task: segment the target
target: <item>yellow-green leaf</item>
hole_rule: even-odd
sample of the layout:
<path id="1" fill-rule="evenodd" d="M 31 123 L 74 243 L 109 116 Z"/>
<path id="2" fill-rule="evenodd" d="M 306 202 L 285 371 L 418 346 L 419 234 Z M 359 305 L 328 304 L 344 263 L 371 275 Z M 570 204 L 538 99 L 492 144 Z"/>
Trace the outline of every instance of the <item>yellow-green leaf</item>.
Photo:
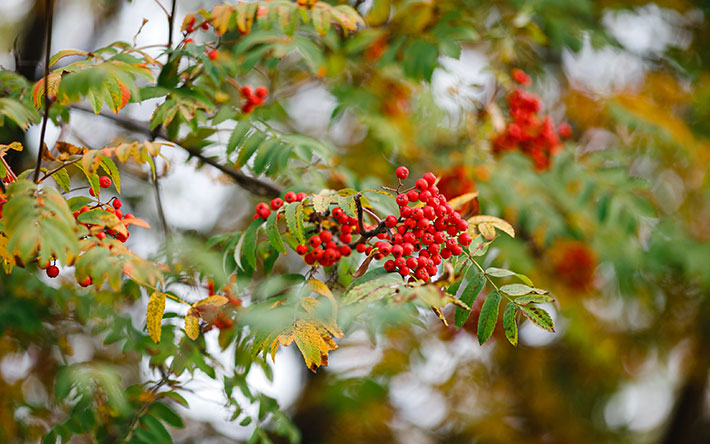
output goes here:
<path id="1" fill-rule="evenodd" d="M 150 336 L 156 343 L 159 343 L 161 338 L 161 324 L 165 308 L 165 301 L 166 297 L 165 293 L 156 291 L 151 294 L 147 307 L 146 322 L 147 320 L 147 329 Z"/>

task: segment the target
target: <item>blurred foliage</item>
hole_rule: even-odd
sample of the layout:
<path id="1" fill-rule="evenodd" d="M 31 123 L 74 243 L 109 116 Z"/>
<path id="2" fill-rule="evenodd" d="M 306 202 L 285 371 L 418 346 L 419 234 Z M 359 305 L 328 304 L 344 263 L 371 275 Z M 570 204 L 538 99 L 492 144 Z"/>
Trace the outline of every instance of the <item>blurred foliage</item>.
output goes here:
<path id="1" fill-rule="evenodd" d="M 170 232 L 151 262 L 158 265 L 141 279 L 121 262 L 110 271 L 85 258 L 83 272 L 100 283 L 108 275 L 113 288 L 83 290 L 66 281 L 50 286 L 30 258 L 44 247 L 37 242 L 3 258 L 7 273 L 0 276 L 0 441 L 28 442 L 75 438 L 99 442 L 188 442 L 217 436 L 177 409 L 196 374 L 205 375 L 224 390 L 223 415 L 252 442 L 357 443 L 383 442 L 702 443 L 710 441 L 710 417 L 707 406 L 710 363 L 710 223 L 710 142 L 707 122 L 710 115 L 710 8 L 705 1 L 416 0 L 309 2 L 179 2 L 189 15 L 175 19 L 184 36 L 167 52 L 123 42 L 84 51 L 58 53 L 47 81 L 53 122 L 67 129 L 85 100 L 96 113 L 105 106 L 119 116 L 107 117 L 125 131 L 120 140 L 103 140 L 106 150 L 51 149 L 44 162 L 79 163 L 54 177 L 59 187 L 77 182 L 98 192 L 98 163 L 116 157 L 121 173 L 148 182 L 163 176 L 154 156 L 169 149 L 183 149 L 206 167 L 216 165 L 246 191 L 229 204 L 246 210 L 206 232 Z M 503 234 L 482 247 L 481 267 L 517 271 L 495 277 L 511 291 L 527 279 L 550 291 L 556 302 L 541 305 L 553 314 L 558 331 L 544 334 L 522 320 L 513 342 L 510 321 L 490 316 L 493 287 L 476 288 L 477 270 L 455 269 L 467 279 L 459 294 L 472 313 L 451 305 L 436 307 L 446 327 L 422 300 L 400 305 L 377 300 L 387 281 L 363 287 L 373 275 L 353 281 L 360 258 L 344 259 L 332 274 L 311 276 L 300 261 L 278 253 L 297 244 L 302 231 L 292 219 L 299 205 L 286 205 L 281 234 L 276 215 L 264 227 L 248 220 L 256 200 L 282 191 L 272 183 L 297 191 L 372 189 L 388 183 L 398 165 L 406 165 L 414 178 L 433 170 L 446 197 L 479 193 L 460 209 L 464 217 L 492 216 L 511 223 L 515 238 Z M 506 98 L 519 87 L 511 74 L 518 67 L 533 79 L 528 91 L 541 97 L 540 115 L 571 124 L 572 135 L 543 170 L 522 152 L 496 152 L 493 141 L 515 118 Z M 303 338 L 318 336 L 321 348 L 302 352 L 310 369 L 331 362 L 314 375 L 301 365 L 306 382 L 293 406 L 283 406 L 246 380 L 250 372 L 274 379 L 268 352 L 292 342 L 305 351 Z M 0 135 L 9 144 L 18 132 L 40 122 L 44 83 L 5 70 L 0 73 Z M 635 19 L 636 37 L 663 40 L 649 28 L 661 24 L 682 39 L 666 41 L 658 51 L 632 49 L 613 18 Z M 610 53 L 638 61 L 638 77 L 611 67 L 601 77 L 613 86 L 599 89 L 572 61 L 581 59 L 584 72 L 615 62 Z M 264 103 L 245 112 L 243 85 L 266 85 L 270 93 Z M 150 121 L 121 120 L 124 111 L 149 99 L 157 99 Z M 323 279 L 338 297 L 373 299 L 367 304 L 329 303 L 334 295 L 309 281 Z M 366 195 L 373 209 L 382 212 L 395 208 L 383 195 Z M 64 217 L 37 204 L 32 210 L 50 220 Z M 96 248 L 70 240 L 71 256 Z M 507 232 L 507 225 L 478 226 L 482 242 L 488 230 Z M 5 207 L 17 229 L 32 225 Z M 126 248 L 120 261 L 143 261 Z M 147 197 L 135 190 L 134 209 Z M 476 339 L 492 334 L 491 341 L 481 347 Z M 18 180 L 7 193 L 30 185 Z M 63 249 L 63 245 L 51 245 L 45 256 Z M 1 167 L 22 171 L 14 161 Z M 455 297 L 461 281 L 448 287 Z M 153 147 L 156 138 L 170 142 Z"/>

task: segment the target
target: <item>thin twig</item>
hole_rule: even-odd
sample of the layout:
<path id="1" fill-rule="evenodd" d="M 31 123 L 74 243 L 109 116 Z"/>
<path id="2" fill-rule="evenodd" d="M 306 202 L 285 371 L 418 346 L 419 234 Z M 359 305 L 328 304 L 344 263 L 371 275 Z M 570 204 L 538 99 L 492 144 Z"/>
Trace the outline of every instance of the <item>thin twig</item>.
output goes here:
<path id="1" fill-rule="evenodd" d="M 172 15 L 167 11 L 167 10 L 162 4 L 159 0 L 155 0 L 155 3 L 161 8 L 168 18 Z"/>
<path id="2" fill-rule="evenodd" d="M 174 26 L 174 21 L 176 10 L 176 6 L 177 0 L 173 0 L 172 2 L 171 11 L 168 15 L 169 36 L 168 39 L 168 49 L 172 49 L 173 30 Z"/>
<path id="3" fill-rule="evenodd" d="M 40 183 L 57 172 L 69 166 L 82 160 L 82 156 L 78 158 L 73 160 L 65 163 L 62 165 L 48 172 L 40 179 L 38 183 Z"/>
<path id="4" fill-rule="evenodd" d="M 44 142 L 51 103 L 48 96 L 48 80 L 50 55 L 52 32 L 53 12 L 54 0 L 46 0 L 45 7 L 45 24 L 46 36 L 45 55 L 44 78 L 44 114 L 42 124 L 36 165 L 34 172 L 34 182 L 38 184 L 42 158 Z"/>

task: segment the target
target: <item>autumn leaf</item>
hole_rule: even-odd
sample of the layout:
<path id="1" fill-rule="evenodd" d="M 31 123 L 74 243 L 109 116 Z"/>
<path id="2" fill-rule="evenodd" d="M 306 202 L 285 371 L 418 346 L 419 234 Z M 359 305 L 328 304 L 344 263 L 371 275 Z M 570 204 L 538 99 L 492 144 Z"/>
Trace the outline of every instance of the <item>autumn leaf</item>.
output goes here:
<path id="1" fill-rule="evenodd" d="M 188 337 L 193 340 L 196 340 L 199 335 L 199 314 L 197 310 L 193 308 L 191 308 L 185 317 L 185 331 Z"/>
<path id="2" fill-rule="evenodd" d="M 159 343 L 161 338 L 161 324 L 165 308 L 165 301 L 166 297 L 165 293 L 156 291 L 151 294 L 147 307 L 147 312 L 146 316 L 147 322 L 147 329 L 150 336 L 156 343 Z"/>

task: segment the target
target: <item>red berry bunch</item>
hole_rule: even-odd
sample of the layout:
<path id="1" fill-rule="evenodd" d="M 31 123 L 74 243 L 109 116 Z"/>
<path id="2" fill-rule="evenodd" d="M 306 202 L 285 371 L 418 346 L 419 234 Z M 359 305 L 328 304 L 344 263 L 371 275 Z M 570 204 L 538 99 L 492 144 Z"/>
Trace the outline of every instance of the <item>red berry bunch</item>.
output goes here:
<path id="1" fill-rule="evenodd" d="M 126 234 L 120 233 L 113 229 L 106 227 L 102 230 L 93 233 L 100 241 L 104 239 L 108 236 L 112 236 L 121 242 L 125 242 L 130 235 L 128 228 L 135 216 L 131 213 L 127 213 L 124 215 L 121 209 L 122 203 L 120 199 L 116 198 L 111 198 L 110 205 L 100 203 L 93 208 L 99 208 L 112 213 L 120 220 L 121 220 L 126 228 Z M 112 184 L 111 179 L 107 176 L 101 176 L 99 179 L 100 188 L 108 188 Z M 76 220 L 80 214 L 90 211 L 92 208 L 85 206 L 73 213 Z M 96 195 L 91 187 L 89 192 L 92 196 Z M 81 223 L 91 229 L 91 224 Z"/>
<path id="2" fill-rule="evenodd" d="M 287 191 L 284 195 L 283 199 L 278 197 L 273 199 L 269 204 L 263 203 L 263 202 L 256 205 L 255 212 L 253 219 L 255 220 L 259 218 L 266 220 L 270 215 L 272 210 L 277 211 L 285 204 L 283 203 L 299 202 L 306 198 L 307 194 L 302 192 L 296 193 L 292 191 Z"/>
<path id="3" fill-rule="evenodd" d="M 509 111 L 513 120 L 506 127 L 493 141 L 493 149 L 496 154 L 517 149 L 531 157 L 537 170 L 543 170 L 549 168 L 552 156 L 560 151 L 562 146 L 554 123 L 550 117 L 540 115 L 541 105 L 539 97 L 520 88 L 516 89 L 508 95 Z M 530 78 L 521 69 L 513 70 L 513 78 L 520 84 L 525 86 L 530 84 Z"/>
<path id="4" fill-rule="evenodd" d="M 375 243 L 375 259 L 393 258 L 386 261 L 383 267 L 390 272 L 396 272 L 405 277 L 410 275 L 420 280 L 427 281 L 437 274 L 439 264 L 445 259 L 463 254 L 463 248 L 471 244 L 473 237 L 467 232 L 468 224 L 451 206 L 436 185 L 437 177 L 430 172 L 415 181 L 415 187 L 397 194 L 396 201 L 399 207 L 399 217 L 392 215 L 386 217 L 383 222 L 389 231 L 377 236 L 382 240 Z M 405 167 L 399 167 L 396 172 L 398 179 L 404 179 L 409 175 Z"/>
<path id="5" fill-rule="evenodd" d="M 244 104 L 241 109 L 243 113 L 247 114 L 252 112 L 255 107 L 263 105 L 267 96 L 268 96 L 269 92 L 267 88 L 263 86 L 259 86 L 254 91 L 250 85 L 246 85 L 241 88 L 241 94 L 247 100 Z"/>

